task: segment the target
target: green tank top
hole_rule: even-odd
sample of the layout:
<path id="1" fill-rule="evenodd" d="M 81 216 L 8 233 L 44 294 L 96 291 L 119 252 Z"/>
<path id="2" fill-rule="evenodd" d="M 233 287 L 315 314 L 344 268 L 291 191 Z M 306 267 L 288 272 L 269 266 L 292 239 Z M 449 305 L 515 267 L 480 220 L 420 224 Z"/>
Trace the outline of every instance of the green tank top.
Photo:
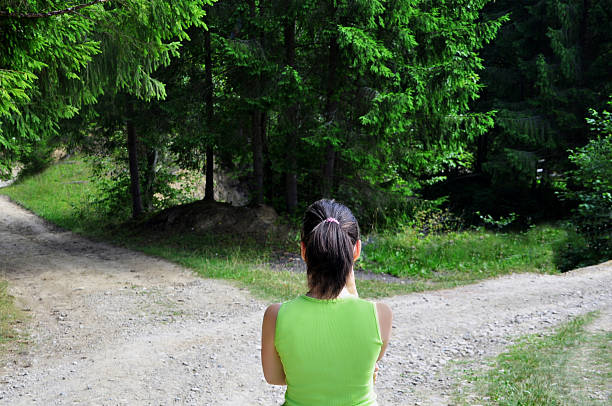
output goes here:
<path id="1" fill-rule="evenodd" d="M 327 300 L 322 300 L 305 296 L 301 296 L 283 304 L 279 310 L 276 323 L 275 345 L 283 365 L 286 376 L 287 388 L 285 396 L 285 406 L 349 406 L 376 405 L 376 395 L 373 388 L 373 372 L 382 344 L 375 303 L 352 297 Z"/>

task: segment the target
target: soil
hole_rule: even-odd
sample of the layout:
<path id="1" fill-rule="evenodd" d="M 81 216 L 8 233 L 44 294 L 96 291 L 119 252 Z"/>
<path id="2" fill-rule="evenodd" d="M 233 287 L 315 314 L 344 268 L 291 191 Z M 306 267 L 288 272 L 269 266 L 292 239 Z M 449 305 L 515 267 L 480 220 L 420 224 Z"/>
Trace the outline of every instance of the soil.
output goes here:
<path id="1" fill-rule="evenodd" d="M 272 207 L 264 205 L 257 207 L 242 206 L 238 207 L 230 204 L 211 201 L 199 200 L 191 203 L 176 206 L 163 210 L 141 225 L 141 229 L 145 232 L 169 233 L 186 232 L 212 235 L 239 236 L 263 242 L 272 239 L 287 240 L 289 229 L 288 225 L 282 223 L 281 219 Z"/>
<path id="2" fill-rule="evenodd" d="M 0 277 L 6 279 L 18 305 L 30 315 L 24 329 L 29 336 L 27 345 L 4 354 L 0 374 L 0 405 L 171 405 L 270 405 L 282 403 L 283 387 L 267 385 L 262 376 L 259 357 L 261 320 L 267 303 L 252 297 L 248 291 L 224 281 L 203 279 L 169 262 L 87 239 L 56 228 L 0 195 Z M 611 262 L 559 275 L 516 274 L 460 288 L 392 297 L 384 300 L 394 311 L 393 336 L 387 354 L 381 362 L 376 388 L 380 405 L 437 405 L 452 404 L 457 382 L 448 366 L 456 361 L 477 364 L 500 352 L 517 336 L 533 332 L 544 331 L 575 316 L 595 310 L 601 310 L 598 328 L 609 332 L 612 307 L 612 266 Z"/>

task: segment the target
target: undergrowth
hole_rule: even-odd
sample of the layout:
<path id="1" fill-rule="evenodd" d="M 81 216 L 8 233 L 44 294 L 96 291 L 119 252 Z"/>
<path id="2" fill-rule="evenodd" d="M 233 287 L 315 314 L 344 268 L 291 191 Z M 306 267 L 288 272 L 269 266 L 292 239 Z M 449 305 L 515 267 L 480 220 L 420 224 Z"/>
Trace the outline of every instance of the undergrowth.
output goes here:
<path id="1" fill-rule="evenodd" d="M 565 238 L 566 232 L 559 228 L 549 225 L 539 225 L 522 232 L 509 232 L 505 233 L 488 231 L 483 229 L 439 234 L 431 234 L 424 236 L 411 228 L 400 232 L 370 236 L 370 243 L 364 246 L 364 258 L 361 264 L 366 269 L 379 273 L 386 273 L 402 277 L 420 277 L 435 280 L 447 278 L 449 274 L 454 274 L 457 280 L 486 278 L 513 272 L 557 272 L 554 262 L 554 247 Z"/>
<path id="2" fill-rule="evenodd" d="M 95 182 L 90 182 L 91 168 L 82 158 L 77 157 L 72 161 L 57 163 L 39 174 L 22 179 L 11 186 L 0 191 L 47 220 L 62 227 L 90 237 L 112 242 L 167 259 L 193 269 L 203 276 L 237 281 L 258 295 L 280 301 L 305 291 L 305 275 L 288 271 L 276 271 L 270 264 L 273 253 L 279 250 L 299 252 L 297 241 L 262 245 L 238 236 L 214 236 L 190 233 L 178 235 L 134 231 L 123 216 L 103 216 L 94 204 L 99 195 Z M 544 225 L 534 227 L 523 233 L 505 233 L 480 230 L 459 232 L 434 233 L 424 236 L 409 228 L 399 232 L 365 235 L 363 256 L 356 267 L 378 273 L 385 273 L 406 278 L 396 283 L 389 283 L 379 280 L 357 280 L 357 287 L 363 297 L 379 297 L 424 290 L 451 287 L 511 272 L 556 272 L 553 262 L 553 245 L 565 233 L 559 228 Z"/>

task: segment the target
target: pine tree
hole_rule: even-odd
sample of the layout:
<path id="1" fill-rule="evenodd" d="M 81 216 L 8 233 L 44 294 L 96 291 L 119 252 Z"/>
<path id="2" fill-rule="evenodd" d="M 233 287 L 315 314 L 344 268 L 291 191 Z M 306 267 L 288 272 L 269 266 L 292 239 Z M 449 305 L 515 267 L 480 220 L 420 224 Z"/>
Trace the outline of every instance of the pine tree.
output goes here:
<path id="1" fill-rule="evenodd" d="M 187 38 L 186 30 L 193 24 L 202 25 L 203 5 L 211 3 L 206 0 L 153 1 L 135 0 L 121 3 L 107 0 L 93 1 L 82 7 L 70 8 L 63 2 L 41 2 L 33 0 L 0 13 L 7 53 L 3 53 L 2 67 L 8 66 L 2 80 L 4 98 L 0 111 L 4 118 L 0 126 L 1 155 L 6 159 L 16 157 L 15 152 L 28 153 L 33 142 L 45 139 L 57 134 L 58 120 L 72 116 L 85 104 L 92 104 L 100 94 L 114 95 L 124 93 L 143 100 L 165 98 L 165 86 L 152 76 L 157 68 L 169 64 L 171 56 L 178 56 L 179 41 Z M 130 157 L 134 217 L 138 216 L 143 212 L 140 194 L 140 185 L 136 152 L 137 136 L 132 119 L 134 101 L 127 98 L 124 113 Z M 31 32 L 23 42 L 22 30 Z M 54 5 L 55 11 L 42 9 Z"/>
<path id="2" fill-rule="evenodd" d="M 32 0 L 26 1 L 9 0 L 4 2 L 0 14 L 0 175 L 10 173 L 10 168 L 14 161 L 28 156 L 36 143 L 43 139 L 57 134 L 59 120 L 73 116 L 83 104 L 94 102 L 101 90 L 98 86 L 89 86 L 82 76 L 87 65 L 101 52 L 100 44 L 89 36 L 103 13 L 103 1 L 92 1 L 85 7 L 69 9 L 65 2 Z"/>
<path id="3" fill-rule="evenodd" d="M 609 0 L 574 1 L 566 0 L 530 0 L 521 2 L 511 1 L 496 1 L 487 8 L 487 15 L 492 16 L 508 13 L 512 20 L 501 29 L 499 36 L 484 52 L 486 69 L 483 77 L 486 87 L 478 109 L 497 110 L 494 130 L 482 135 L 476 144 L 476 169 L 492 182 L 492 188 L 503 201 L 495 201 L 493 205 L 504 206 L 510 211 L 517 209 L 516 201 L 536 207 L 522 207 L 523 211 L 552 211 L 542 205 L 555 205 L 552 192 L 556 178 L 567 169 L 567 150 L 585 144 L 589 137 L 585 118 L 589 107 L 602 108 L 612 88 L 609 78 L 612 37 L 607 26 L 611 20 Z M 550 195 L 549 204 L 541 199 Z"/>

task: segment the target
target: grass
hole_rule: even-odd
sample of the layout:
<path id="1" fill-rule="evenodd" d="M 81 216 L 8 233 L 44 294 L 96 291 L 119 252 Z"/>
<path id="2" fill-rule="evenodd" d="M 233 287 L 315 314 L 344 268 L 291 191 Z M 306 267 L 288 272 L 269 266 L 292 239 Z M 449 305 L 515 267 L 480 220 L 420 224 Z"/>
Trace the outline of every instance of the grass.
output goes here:
<path id="1" fill-rule="evenodd" d="M 497 357 L 489 371 L 481 375 L 477 373 L 467 379 L 476 380 L 477 399 L 471 399 L 468 404 L 476 404 L 537 406 L 578 405 L 605 405 L 611 401 L 609 383 L 612 377 L 612 333 L 591 333 L 585 328 L 598 314 L 591 313 L 564 324 L 549 335 L 538 334 L 526 336 L 508 350 Z"/>
<path id="2" fill-rule="evenodd" d="M 0 352 L 7 345 L 18 341 L 22 338 L 22 334 L 16 326 L 18 324 L 22 323 L 25 318 L 24 314 L 16 308 L 14 301 L 12 296 L 8 294 L 6 281 L 0 281 Z"/>
<path id="3" fill-rule="evenodd" d="M 410 229 L 399 233 L 375 235 L 370 238 L 374 241 L 364 247 L 364 259 L 361 265 L 371 271 L 403 277 L 419 277 L 434 280 L 447 280 L 450 273 L 455 281 L 469 281 L 492 277 L 513 272 L 541 272 L 550 273 L 557 272 L 554 262 L 554 247 L 567 236 L 564 230 L 550 225 L 539 225 L 522 232 L 498 233 L 481 229 L 477 230 L 422 236 Z"/>
<path id="4" fill-rule="evenodd" d="M 96 192 L 94 185 L 88 181 L 91 174 L 90 166 L 78 160 L 76 161 L 66 161 L 51 166 L 41 173 L 22 179 L 17 180 L 14 184 L 6 188 L 0 189 L 0 194 L 6 194 L 21 205 L 47 220 L 59 226 L 79 233 L 92 234 L 99 229 L 100 221 L 92 213 L 88 213 L 90 199 Z"/>
<path id="5" fill-rule="evenodd" d="M 159 237 L 137 237 L 125 235 L 115 241 L 127 247 L 169 260 L 194 270 L 203 277 L 232 280 L 249 289 L 254 295 L 271 300 L 283 301 L 305 292 L 306 286 L 306 279 L 303 273 L 279 270 L 272 270 L 269 264 L 273 248 L 264 248 L 252 241 L 222 240 L 203 235 L 182 234 Z M 357 287 L 362 297 L 383 297 L 397 294 L 430 289 L 441 286 L 440 284 L 428 286 L 424 283 L 392 284 L 376 280 L 357 280 Z"/>
<path id="6" fill-rule="evenodd" d="M 229 239 L 193 234 L 144 236 L 130 232 L 128 227 L 116 227 L 119 219 L 100 216 L 91 202 L 99 195 L 94 183 L 90 183 L 91 169 L 81 158 L 75 157 L 71 164 L 59 162 L 40 174 L 23 179 L 0 192 L 49 221 L 72 231 L 125 246 L 170 260 L 192 269 L 206 277 L 226 279 L 236 281 L 261 297 L 274 300 L 284 300 L 305 291 L 305 275 L 287 271 L 273 270 L 269 265 L 272 254 L 280 247 L 271 245 L 265 246 L 237 238 Z M 357 266 L 375 272 L 410 278 L 400 283 L 389 283 L 378 280 L 357 280 L 357 288 L 363 297 L 381 297 L 417 291 L 452 287 L 507 273 L 521 271 L 554 272 L 552 245 L 564 235 L 561 230 L 552 226 L 537 226 L 524 233 L 495 233 L 481 230 L 430 236 L 423 238 L 409 230 L 401 233 L 372 235 L 369 239 L 374 241 L 364 246 L 363 258 Z M 280 249 L 298 252 L 297 243 Z"/>

